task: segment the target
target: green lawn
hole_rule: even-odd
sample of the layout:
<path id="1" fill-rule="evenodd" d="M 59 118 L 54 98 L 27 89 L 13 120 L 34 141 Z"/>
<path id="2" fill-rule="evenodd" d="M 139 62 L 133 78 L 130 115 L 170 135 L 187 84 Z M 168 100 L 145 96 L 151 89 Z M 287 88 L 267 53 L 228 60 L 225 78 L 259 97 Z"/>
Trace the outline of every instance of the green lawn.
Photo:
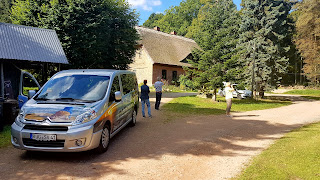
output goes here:
<path id="1" fill-rule="evenodd" d="M 184 114 L 199 114 L 203 115 L 218 114 L 225 114 L 226 104 L 224 97 L 219 97 L 216 99 L 220 102 L 214 102 L 210 99 L 199 98 L 194 96 L 189 96 L 187 97 L 182 97 L 176 98 L 163 106 L 164 109 L 173 112 Z M 289 105 L 292 103 L 289 101 L 267 100 L 258 100 L 258 101 L 250 99 L 233 99 L 233 103 L 232 106 L 231 111 L 244 111 L 259 110 L 279 107 L 282 106 Z"/>
<path id="2" fill-rule="evenodd" d="M 298 90 L 291 90 L 284 93 L 284 94 L 288 94 L 301 95 L 304 97 L 309 99 L 320 100 L 320 90 L 312 89 L 300 89 Z"/>
<path id="3" fill-rule="evenodd" d="M 250 166 L 242 172 L 242 174 L 235 179 L 245 180 L 252 179 L 261 179 L 265 180 L 270 179 L 290 179 L 294 180 L 303 179 L 320 179 L 320 150 L 319 146 L 320 142 L 320 123 L 315 123 L 317 124 L 312 124 L 291 132 L 287 134 L 282 138 L 276 142 L 260 155 L 254 158 Z"/>
<path id="4" fill-rule="evenodd" d="M 291 90 L 284 93 L 285 94 L 292 94 L 299 95 L 314 96 L 320 96 L 320 90 L 312 89 L 301 89 L 297 90 Z"/>
<path id="5" fill-rule="evenodd" d="M 11 145 L 11 126 L 5 126 L 3 131 L 1 132 L 0 133 L 0 148 L 3 147 L 5 147 Z"/>

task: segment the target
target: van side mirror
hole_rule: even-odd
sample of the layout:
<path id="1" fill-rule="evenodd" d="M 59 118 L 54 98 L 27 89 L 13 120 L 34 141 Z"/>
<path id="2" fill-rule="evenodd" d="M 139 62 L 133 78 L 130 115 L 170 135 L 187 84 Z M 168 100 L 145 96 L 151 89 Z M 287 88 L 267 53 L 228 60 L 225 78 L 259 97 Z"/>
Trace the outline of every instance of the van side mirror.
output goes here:
<path id="1" fill-rule="evenodd" d="M 121 101 L 122 97 L 122 96 L 120 91 L 116 91 L 115 94 L 115 100 L 117 101 Z"/>
<path id="2" fill-rule="evenodd" d="M 28 93 L 28 99 L 31 99 L 36 93 L 36 91 L 34 90 L 29 90 Z"/>

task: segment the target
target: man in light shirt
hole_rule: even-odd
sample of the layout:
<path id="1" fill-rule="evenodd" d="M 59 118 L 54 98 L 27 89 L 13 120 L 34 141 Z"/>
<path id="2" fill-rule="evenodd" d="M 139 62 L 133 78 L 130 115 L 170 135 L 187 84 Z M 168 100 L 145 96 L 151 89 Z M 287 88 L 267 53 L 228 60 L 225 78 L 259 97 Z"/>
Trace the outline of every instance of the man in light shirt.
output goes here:
<path id="1" fill-rule="evenodd" d="M 157 77 L 157 81 L 155 82 L 154 86 L 156 90 L 156 98 L 155 109 L 158 110 L 159 110 L 160 103 L 162 94 L 162 86 L 165 84 L 161 81 L 163 80 L 159 77 Z"/>
<path id="2" fill-rule="evenodd" d="M 234 90 L 232 86 L 231 88 L 231 83 L 229 82 L 226 83 L 225 92 L 225 98 L 227 103 L 226 114 L 227 116 L 232 117 L 230 114 L 232 103 L 233 94 L 232 94 Z"/>

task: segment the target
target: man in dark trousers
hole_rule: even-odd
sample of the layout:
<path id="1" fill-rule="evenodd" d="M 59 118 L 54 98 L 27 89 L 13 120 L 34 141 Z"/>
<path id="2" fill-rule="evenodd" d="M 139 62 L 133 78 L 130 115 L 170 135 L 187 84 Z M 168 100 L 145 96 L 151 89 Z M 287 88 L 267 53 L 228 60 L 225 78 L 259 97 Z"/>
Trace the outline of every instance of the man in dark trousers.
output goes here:
<path id="1" fill-rule="evenodd" d="M 149 118 L 150 118 L 152 117 L 151 113 L 151 109 L 150 105 L 149 96 L 150 91 L 148 86 L 147 85 L 147 80 L 144 80 L 144 85 L 141 86 L 141 97 L 140 95 L 141 100 L 142 112 L 142 116 L 145 117 L 145 104 L 147 105 Z"/>
<path id="2" fill-rule="evenodd" d="M 158 110 L 159 110 L 160 103 L 162 94 L 162 86 L 165 84 L 161 81 L 163 80 L 159 77 L 156 79 L 159 80 L 155 82 L 154 86 L 156 90 L 156 98 L 155 109 Z"/>

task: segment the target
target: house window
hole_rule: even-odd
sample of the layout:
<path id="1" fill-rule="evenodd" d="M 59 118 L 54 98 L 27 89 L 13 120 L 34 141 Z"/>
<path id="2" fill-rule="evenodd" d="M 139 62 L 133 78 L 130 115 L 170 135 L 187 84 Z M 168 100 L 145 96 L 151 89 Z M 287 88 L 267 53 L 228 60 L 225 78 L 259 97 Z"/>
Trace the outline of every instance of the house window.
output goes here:
<path id="1" fill-rule="evenodd" d="M 162 79 L 167 79 L 167 70 L 162 70 Z"/>
<path id="2" fill-rule="evenodd" d="M 172 81 L 176 81 L 177 79 L 177 71 L 172 71 Z"/>

